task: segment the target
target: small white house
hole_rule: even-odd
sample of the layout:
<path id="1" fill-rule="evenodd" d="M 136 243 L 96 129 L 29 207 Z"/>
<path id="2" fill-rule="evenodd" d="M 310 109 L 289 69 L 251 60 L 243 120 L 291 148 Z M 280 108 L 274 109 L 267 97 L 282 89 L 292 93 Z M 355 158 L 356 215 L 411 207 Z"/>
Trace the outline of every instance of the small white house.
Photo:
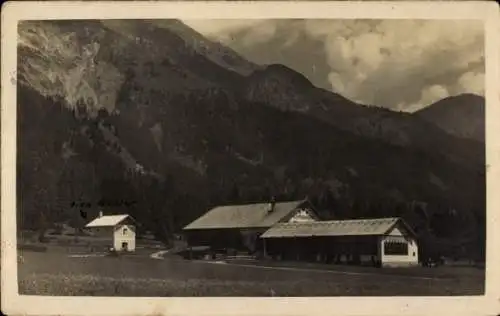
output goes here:
<path id="1" fill-rule="evenodd" d="M 135 220 L 130 216 L 126 214 L 118 215 L 105 215 L 101 212 L 99 212 L 99 216 L 84 227 L 95 237 L 95 246 L 103 246 L 109 249 L 113 249 L 116 251 L 135 251 L 136 245 L 136 231 Z"/>

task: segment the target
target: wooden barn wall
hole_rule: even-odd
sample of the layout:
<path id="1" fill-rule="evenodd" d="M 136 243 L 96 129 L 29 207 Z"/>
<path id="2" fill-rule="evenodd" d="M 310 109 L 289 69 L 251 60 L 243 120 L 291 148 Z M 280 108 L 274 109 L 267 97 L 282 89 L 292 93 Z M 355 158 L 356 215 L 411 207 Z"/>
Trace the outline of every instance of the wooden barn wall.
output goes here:
<path id="1" fill-rule="evenodd" d="M 311 237 L 289 238 L 276 238 L 266 239 L 266 254 L 270 256 L 280 256 L 281 258 L 295 260 L 309 259 L 314 260 L 318 255 L 327 256 L 350 255 L 369 255 L 378 256 L 377 238 L 373 237 L 326 237 Z"/>
<path id="2" fill-rule="evenodd" d="M 215 250 L 232 249 L 251 252 L 259 251 L 262 247 L 262 240 L 258 237 L 265 231 L 261 229 L 211 229 L 209 230 L 201 230 L 185 232 L 185 236 L 189 246 L 208 246 Z"/>

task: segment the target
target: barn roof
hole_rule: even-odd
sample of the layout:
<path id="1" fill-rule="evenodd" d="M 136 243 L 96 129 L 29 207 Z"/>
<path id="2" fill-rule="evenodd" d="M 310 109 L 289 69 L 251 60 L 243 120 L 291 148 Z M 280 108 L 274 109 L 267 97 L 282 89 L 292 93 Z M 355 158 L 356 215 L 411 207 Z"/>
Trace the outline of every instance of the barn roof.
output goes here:
<path id="1" fill-rule="evenodd" d="M 86 225 L 86 227 L 99 227 L 110 226 L 114 226 L 118 224 L 124 220 L 128 218 L 132 218 L 129 215 L 125 214 L 122 214 L 118 215 L 104 215 L 95 219 Z"/>
<path id="2" fill-rule="evenodd" d="M 238 205 L 219 206 L 212 209 L 196 220 L 185 227 L 184 230 L 209 229 L 238 228 L 267 228 L 272 226 L 289 215 L 306 201 L 304 199 L 299 201 L 276 202 L 272 212 L 268 212 L 269 207 L 269 203 L 265 203 Z"/>
<path id="3" fill-rule="evenodd" d="M 272 227 L 263 234 L 260 238 L 275 238 L 298 237 L 327 236 L 351 236 L 374 235 L 383 235 L 389 232 L 398 222 L 402 222 L 405 226 L 405 228 L 413 234 L 412 230 L 399 218 L 381 218 L 379 219 L 343 220 L 329 221 L 321 221 L 305 223 L 280 223 Z"/>

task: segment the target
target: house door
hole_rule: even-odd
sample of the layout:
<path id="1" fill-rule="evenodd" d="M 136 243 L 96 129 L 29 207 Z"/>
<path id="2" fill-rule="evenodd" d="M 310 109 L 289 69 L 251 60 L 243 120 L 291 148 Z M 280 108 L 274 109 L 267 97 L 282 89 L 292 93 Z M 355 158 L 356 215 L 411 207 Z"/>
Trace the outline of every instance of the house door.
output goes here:
<path id="1" fill-rule="evenodd" d="M 122 242 L 122 250 L 127 251 L 128 251 L 128 243 L 126 242 Z"/>

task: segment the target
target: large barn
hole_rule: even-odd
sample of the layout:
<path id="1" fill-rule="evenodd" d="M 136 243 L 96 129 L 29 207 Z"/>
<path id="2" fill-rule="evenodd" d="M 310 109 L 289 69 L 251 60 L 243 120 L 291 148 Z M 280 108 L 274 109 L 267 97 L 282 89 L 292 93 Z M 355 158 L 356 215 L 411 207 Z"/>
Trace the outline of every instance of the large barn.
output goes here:
<path id="1" fill-rule="evenodd" d="M 265 243 L 266 254 L 274 257 L 295 260 L 312 260 L 339 263 L 345 261 L 360 264 L 367 261 L 382 267 L 418 265 L 418 248 L 415 234 L 409 226 L 400 218 L 383 218 L 380 219 L 344 220 L 328 221 L 320 221 L 305 223 L 279 223 L 268 230 L 261 236 Z"/>
<path id="2" fill-rule="evenodd" d="M 360 219 L 325 221 L 320 220 L 311 204 L 308 200 L 286 202 L 252 204 L 215 207 L 183 229 L 190 247 L 203 246 L 210 248 L 212 253 L 225 252 L 229 249 L 244 250 L 251 254 L 259 253 L 266 257 L 270 257 L 280 260 L 301 260 L 337 263 L 368 264 L 385 267 L 413 266 L 419 263 L 418 255 L 417 236 L 406 222 L 400 218 Z"/>
<path id="3" fill-rule="evenodd" d="M 258 237 L 273 226 L 279 223 L 291 223 L 315 221 L 319 220 L 311 204 L 308 200 L 302 200 L 298 201 L 276 202 L 239 205 L 231 205 L 215 207 L 182 229 L 190 246 L 209 246 L 215 251 L 230 249 L 247 251 L 253 253 L 263 250 L 263 240 Z"/>

